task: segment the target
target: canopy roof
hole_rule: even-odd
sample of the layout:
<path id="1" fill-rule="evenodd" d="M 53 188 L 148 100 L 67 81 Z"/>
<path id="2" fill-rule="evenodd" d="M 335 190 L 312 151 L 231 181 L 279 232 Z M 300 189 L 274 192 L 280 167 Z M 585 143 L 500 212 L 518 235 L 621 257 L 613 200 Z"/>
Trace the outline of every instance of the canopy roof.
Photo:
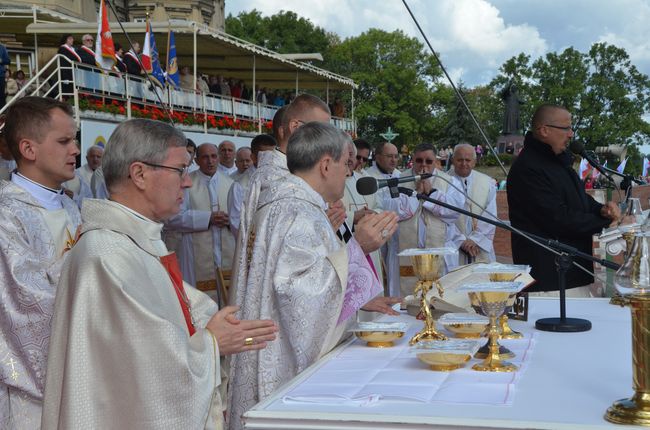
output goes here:
<path id="1" fill-rule="evenodd" d="M 350 79 L 303 62 L 293 61 L 282 55 L 193 21 L 172 19 L 168 21 L 151 23 L 161 61 L 166 63 L 168 30 L 174 30 L 179 68 L 186 65 L 192 68 L 194 63 L 194 46 L 196 46 L 196 55 L 197 69 L 200 74 L 217 75 L 243 80 L 249 84 L 253 82 L 253 70 L 255 70 L 255 84 L 260 87 L 266 87 L 272 89 L 303 89 L 340 90 L 357 88 L 356 84 Z M 38 36 L 38 46 L 58 47 L 62 35 L 68 33 L 74 35 L 77 42 L 84 33 L 97 34 L 97 23 L 82 22 L 46 23 L 39 22 L 26 24 L 26 31 L 7 28 L 3 20 L 3 32 L 15 32 L 17 39 L 27 45 L 33 44 L 34 34 Z M 132 40 L 142 44 L 146 27 L 145 22 L 129 22 L 121 24 Z M 128 50 L 129 44 L 118 22 L 111 22 L 110 26 L 114 40 Z"/>

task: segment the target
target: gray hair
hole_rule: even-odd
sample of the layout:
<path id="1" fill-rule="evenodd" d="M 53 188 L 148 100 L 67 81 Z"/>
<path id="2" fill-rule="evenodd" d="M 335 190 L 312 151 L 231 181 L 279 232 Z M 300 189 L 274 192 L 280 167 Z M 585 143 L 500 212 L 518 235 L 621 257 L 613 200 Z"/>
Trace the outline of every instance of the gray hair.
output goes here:
<path id="1" fill-rule="evenodd" d="M 87 149 L 86 154 L 87 156 L 90 155 L 90 154 L 93 149 L 97 149 L 101 150 L 102 154 L 104 152 L 104 148 L 102 146 L 98 145 L 93 145 Z"/>
<path id="2" fill-rule="evenodd" d="M 106 146 L 102 161 L 102 166 L 105 182 L 108 190 L 112 192 L 114 187 L 129 177 L 129 171 L 131 164 L 138 161 L 159 164 L 167 158 L 169 149 L 176 147 L 186 147 L 186 139 L 183 133 L 167 123 L 146 119 L 132 119 L 121 123 L 113 132 Z"/>
<path id="3" fill-rule="evenodd" d="M 287 148 L 287 165 L 291 173 L 303 171 L 307 171 L 313 168 L 323 156 L 328 155 L 332 157 L 335 161 L 339 161 L 344 152 L 347 152 L 347 144 L 351 141 L 351 137 L 343 131 L 330 124 L 315 122 L 309 122 L 296 130 L 292 135 L 289 140 Z"/>
<path id="4" fill-rule="evenodd" d="M 474 146 L 468 143 L 462 143 L 458 144 L 454 146 L 453 152 L 453 156 L 455 156 L 458 150 L 463 149 L 469 149 L 472 155 L 472 159 L 476 159 L 476 154 Z"/>
<path id="5" fill-rule="evenodd" d="M 243 146 L 245 147 L 240 147 L 236 152 L 236 156 L 239 156 L 241 152 L 245 151 L 246 150 L 250 151 L 252 154 L 252 151 L 250 147 Z"/>

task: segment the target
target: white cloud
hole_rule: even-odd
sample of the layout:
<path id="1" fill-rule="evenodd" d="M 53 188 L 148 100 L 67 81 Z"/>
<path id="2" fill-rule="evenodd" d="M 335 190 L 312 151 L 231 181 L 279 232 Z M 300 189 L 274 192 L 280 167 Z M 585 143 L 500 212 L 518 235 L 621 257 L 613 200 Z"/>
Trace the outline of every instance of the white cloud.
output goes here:
<path id="1" fill-rule="evenodd" d="M 547 44 L 535 27 L 525 23 L 506 23 L 497 8 L 486 0 L 409 0 L 408 3 L 436 51 L 440 53 L 445 66 L 456 71 L 454 79 L 461 78 L 470 86 L 487 82 L 486 76 L 494 76 L 503 62 L 521 51 L 535 57 L 547 52 Z M 242 0 L 226 2 L 227 11 L 235 14 L 241 10 L 257 9 L 267 16 L 283 10 L 291 10 L 301 16 L 309 19 L 315 24 L 338 34 L 342 37 L 356 36 L 370 28 L 379 28 L 390 32 L 398 29 L 421 40 L 418 30 L 401 1 L 392 0 L 379 3 L 369 0 L 331 0 L 327 1 L 303 0 Z"/>

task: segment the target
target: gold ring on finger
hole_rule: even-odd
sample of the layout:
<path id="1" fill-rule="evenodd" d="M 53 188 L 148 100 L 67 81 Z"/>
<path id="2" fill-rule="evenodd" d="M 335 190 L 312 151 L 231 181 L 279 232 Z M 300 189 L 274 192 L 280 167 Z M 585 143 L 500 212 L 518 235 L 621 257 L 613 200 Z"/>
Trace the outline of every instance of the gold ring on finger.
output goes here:
<path id="1" fill-rule="evenodd" d="M 247 337 L 249 338 L 246 338 L 244 342 L 245 346 L 249 346 L 253 345 L 254 342 L 252 337 Z"/>

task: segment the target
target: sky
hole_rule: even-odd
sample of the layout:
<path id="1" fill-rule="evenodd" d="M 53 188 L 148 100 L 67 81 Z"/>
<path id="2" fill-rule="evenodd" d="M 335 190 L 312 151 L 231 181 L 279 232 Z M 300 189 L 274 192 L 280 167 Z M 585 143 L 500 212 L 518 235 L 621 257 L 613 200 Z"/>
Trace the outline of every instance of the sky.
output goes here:
<path id="1" fill-rule="evenodd" d="M 501 63 L 523 51 L 534 59 L 548 52 L 559 51 L 571 46 L 585 53 L 594 42 L 605 42 L 625 48 L 636 66 L 642 73 L 650 74 L 650 0 L 406 0 L 455 83 L 460 79 L 468 86 L 486 84 L 496 75 Z M 388 31 L 399 29 L 422 40 L 418 31 L 401 0 L 256 0 L 226 0 L 226 15 L 257 9 L 264 15 L 271 15 L 282 10 L 290 10 L 328 31 L 334 32 L 343 38 L 356 36 L 371 28 L 379 28 Z"/>

